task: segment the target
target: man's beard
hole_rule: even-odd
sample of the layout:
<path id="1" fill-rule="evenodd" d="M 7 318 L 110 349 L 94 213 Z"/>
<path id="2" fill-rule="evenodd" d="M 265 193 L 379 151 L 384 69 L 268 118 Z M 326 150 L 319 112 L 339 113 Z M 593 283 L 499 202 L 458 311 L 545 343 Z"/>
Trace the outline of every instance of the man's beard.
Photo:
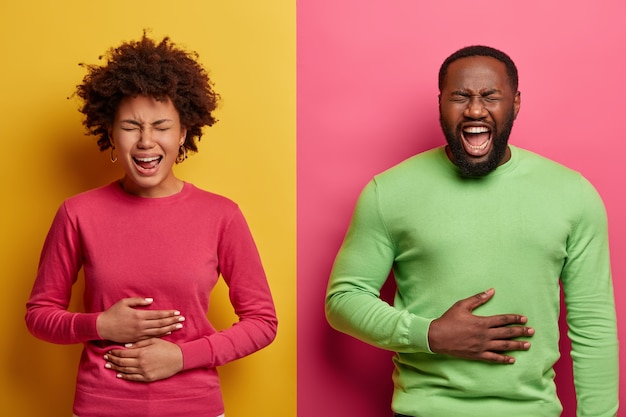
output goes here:
<path id="1" fill-rule="evenodd" d="M 508 146 L 508 140 L 513 126 L 514 118 L 513 111 L 511 111 L 508 118 L 503 125 L 502 130 L 498 132 L 494 130 L 492 134 L 493 147 L 486 160 L 481 162 L 472 162 L 472 158 L 468 156 L 461 142 L 462 141 L 460 129 L 455 129 L 450 126 L 445 124 L 440 115 L 440 123 L 448 144 L 455 163 L 463 176 L 472 177 L 480 177 L 488 174 L 497 168 L 504 157 Z"/>

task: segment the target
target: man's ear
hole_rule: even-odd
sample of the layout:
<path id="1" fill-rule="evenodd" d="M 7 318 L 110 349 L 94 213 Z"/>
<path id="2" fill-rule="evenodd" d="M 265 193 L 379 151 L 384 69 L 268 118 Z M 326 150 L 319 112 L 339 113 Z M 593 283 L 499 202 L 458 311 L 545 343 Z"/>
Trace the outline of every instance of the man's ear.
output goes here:
<path id="1" fill-rule="evenodd" d="M 521 104 L 521 92 L 519 91 L 517 91 L 515 95 L 514 102 L 514 119 L 518 117 L 517 116 L 519 112 Z"/>

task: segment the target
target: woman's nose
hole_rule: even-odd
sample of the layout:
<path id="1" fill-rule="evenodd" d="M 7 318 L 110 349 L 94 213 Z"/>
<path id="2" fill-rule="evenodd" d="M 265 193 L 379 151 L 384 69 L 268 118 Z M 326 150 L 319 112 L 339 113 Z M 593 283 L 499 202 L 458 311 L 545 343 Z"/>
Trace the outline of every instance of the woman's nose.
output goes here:
<path id="1" fill-rule="evenodd" d="M 153 129 L 144 129 L 141 131 L 141 135 L 138 142 L 138 147 L 144 149 L 150 148 L 154 146 L 154 134 Z"/>

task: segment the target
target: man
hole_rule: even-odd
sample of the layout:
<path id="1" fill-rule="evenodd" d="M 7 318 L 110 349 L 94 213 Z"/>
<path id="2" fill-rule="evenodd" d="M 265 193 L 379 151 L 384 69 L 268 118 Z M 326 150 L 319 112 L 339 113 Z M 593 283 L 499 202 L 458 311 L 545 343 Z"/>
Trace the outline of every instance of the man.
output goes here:
<path id="1" fill-rule="evenodd" d="M 508 138 L 521 103 L 516 66 L 505 53 L 486 46 L 471 46 L 457 51 L 445 60 L 439 73 L 439 118 L 448 145 L 421 153 L 376 176 L 362 191 L 345 239 L 333 267 L 326 300 L 326 314 L 331 326 L 380 348 L 395 351 L 393 410 L 396 416 L 431 417 L 487 417 L 491 416 L 556 417 L 563 411 L 555 390 L 553 365 L 559 357 L 559 279 L 563 287 L 567 307 L 579 417 L 616 416 L 618 404 L 618 352 L 605 211 L 597 192 L 580 174 L 530 152 L 508 145 Z M 398 286 L 393 307 L 379 299 L 380 290 L 391 270 Z"/>

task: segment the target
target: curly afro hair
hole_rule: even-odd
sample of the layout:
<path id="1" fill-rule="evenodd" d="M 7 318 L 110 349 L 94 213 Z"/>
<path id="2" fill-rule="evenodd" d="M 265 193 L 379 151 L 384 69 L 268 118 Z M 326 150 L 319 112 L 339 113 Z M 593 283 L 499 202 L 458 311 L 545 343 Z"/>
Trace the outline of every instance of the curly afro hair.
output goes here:
<path id="1" fill-rule="evenodd" d="M 186 151 L 197 152 L 196 138 L 200 141 L 203 126 L 211 126 L 217 121 L 212 114 L 217 106 L 219 95 L 213 91 L 213 85 L 207 73 L 197 60 L 199 54 L 181 49 L 172 43 L 167 36 L 159 44 L 147 37 L 145 31 L 141 40 L 124 43 L 117 47 L 110 49 L 106 55 L 107 63 L 103 66 L 82 64 L 88 71 L 81 84 L 77 86 L 76 94 L 82 99 L 83 105 L 79 111 L 85 115 L 83 122 L 89 134 L 97 136 L 100 150 L 104 151 L 112 146 L 109 136 L 109 130 L 113 123 L 116 111 L 123 98 L 144 95 L 159 100 L 170 99 L 178 112 L 182 126 L 187 129 L 187 135 L 179 156 L 183 156 Z"/>

